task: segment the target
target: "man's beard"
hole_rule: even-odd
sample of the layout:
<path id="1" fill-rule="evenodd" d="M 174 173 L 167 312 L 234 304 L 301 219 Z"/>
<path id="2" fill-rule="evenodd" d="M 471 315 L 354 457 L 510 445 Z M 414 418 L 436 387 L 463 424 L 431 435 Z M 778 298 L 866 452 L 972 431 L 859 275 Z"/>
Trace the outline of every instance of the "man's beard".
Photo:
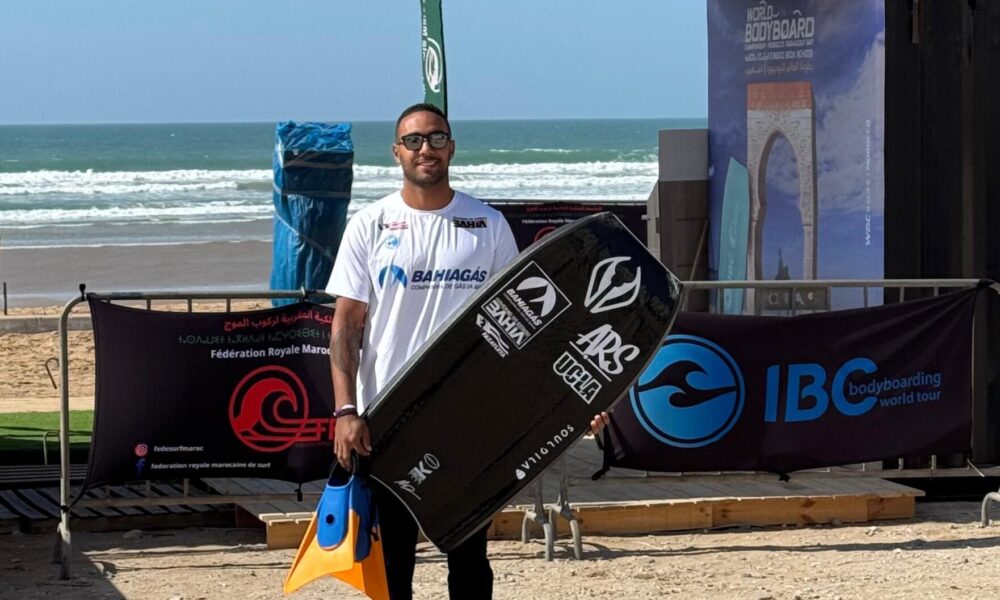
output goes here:
<path id="1" fill-rule="evenodd" d="M 416 165 L 409 168 L 403 168 L 403 174 L 405 179 L 412 184 L 424 188 L 434 187 L 447 179 L 447 169 L 442 167 L 438 162 L 438 168 L 430 173 L 422 174 Z"/>

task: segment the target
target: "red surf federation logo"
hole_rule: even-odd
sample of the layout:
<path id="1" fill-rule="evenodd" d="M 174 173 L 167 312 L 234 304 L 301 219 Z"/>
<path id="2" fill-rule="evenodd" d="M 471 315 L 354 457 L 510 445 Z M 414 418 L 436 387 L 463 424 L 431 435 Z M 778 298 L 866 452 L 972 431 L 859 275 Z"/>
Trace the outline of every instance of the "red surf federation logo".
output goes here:
<path id="1" fill-rule="evenodd" d="M 334 418 L 309 418 L 309 401 L 306 389 L 300 378 L 288 368 L 273 365 L 258 368 L 247 375 L 237 384 L 230 398 L 229 411 L 230 421 L 233 431 L 244 445 L 261 452 L 282 452 L 297 443 L 322 441 L 326 437 L 333 440 Z"/>
<path id="2" fill-rule="evenodd" d="M 547 226 L 538 230 L 535 235 L 532 241 L 537 241 L 541 239 L 556 230 L 558 228 L 555 226 Z"/>

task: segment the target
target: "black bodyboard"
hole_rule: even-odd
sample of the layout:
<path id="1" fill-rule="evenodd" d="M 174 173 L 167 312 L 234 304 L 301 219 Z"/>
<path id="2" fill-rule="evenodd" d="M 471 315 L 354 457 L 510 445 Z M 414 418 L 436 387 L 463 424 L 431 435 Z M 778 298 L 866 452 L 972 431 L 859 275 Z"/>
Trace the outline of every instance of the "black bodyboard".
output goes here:
<path id="1" fill-rule="evenodd" d="M 682 285 L 611 213 L 601 213 L 568 224 L 521 253 L 515 261 L 492 279 L 403 367 L 365 413 L 374 447 L 369 467 L 371 476 L 394 493 L 410 510 L 426 537 L 442 551 L 448 552 L 477 530 L 586 431 L 593 415 L 610 407 L 628 389 L 658 349 L 677 313 Z"/>

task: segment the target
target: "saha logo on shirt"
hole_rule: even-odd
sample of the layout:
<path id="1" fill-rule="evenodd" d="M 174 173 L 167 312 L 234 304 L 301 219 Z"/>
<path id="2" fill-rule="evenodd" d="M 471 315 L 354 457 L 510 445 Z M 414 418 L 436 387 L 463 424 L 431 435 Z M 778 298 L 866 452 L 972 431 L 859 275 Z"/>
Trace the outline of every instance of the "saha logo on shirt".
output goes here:
<path id="1" fill-rule="evenodd" d="M 487 228 L 487 222 L 486 218 L 480 217 L 452 217 L 452 223 L 455 228 L 472 229 L 483 229 Z"/>

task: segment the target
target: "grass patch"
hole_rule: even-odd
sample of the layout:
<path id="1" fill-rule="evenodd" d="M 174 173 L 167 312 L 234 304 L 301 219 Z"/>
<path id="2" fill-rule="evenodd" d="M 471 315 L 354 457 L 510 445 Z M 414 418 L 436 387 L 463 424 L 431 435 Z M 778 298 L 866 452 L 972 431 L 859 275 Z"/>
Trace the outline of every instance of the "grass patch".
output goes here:
<path id="1" fill-rule="evenodd" d="M 41 452 L 43 434 L 47 431 L 59 432 L 60 412 L 23 412 L 21 413 L 0 413 L 0 452 L 30 450 Z M 71 448 L 83 448 L 89 446 L 93 427 L 94 414 L 93 410 L 69 411 L 70 444 Z M 58 452 L 59 442 L 58 433 L 48 435 L 49 452 Z"/>

